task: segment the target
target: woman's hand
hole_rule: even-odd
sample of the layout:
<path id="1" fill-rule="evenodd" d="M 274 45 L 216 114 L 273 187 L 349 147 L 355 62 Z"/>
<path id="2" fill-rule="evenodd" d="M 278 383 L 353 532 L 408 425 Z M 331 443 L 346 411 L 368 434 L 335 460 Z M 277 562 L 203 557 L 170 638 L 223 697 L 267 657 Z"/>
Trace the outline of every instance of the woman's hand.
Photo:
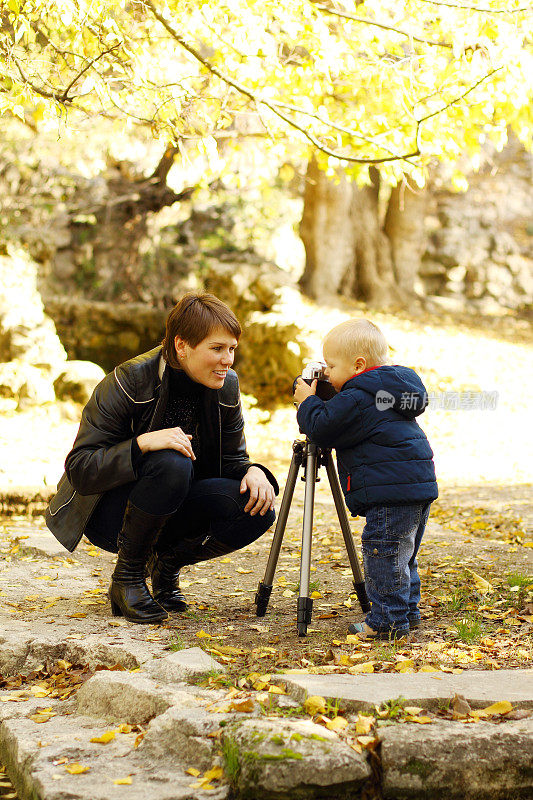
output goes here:
<path id="1" fill-rule="evenodd" d="M 294 397 L 295 403 L 299 405 L 301 403 L 310 396 L 316 394 L 317 380 L 313 380 L 311 386 L 304 381 L 300 376 L 297 380 L 296 387 L 294 393 Z"/>
<path id="2" fill-rule="evenodd" d="M 180 427 L 174 427 L 145 433 L 137 436 L 137 442 L 142 453 L 166 449 L 172 449 L 177 451 L 190 458 L 194 461 L 196 458 L 192 448 L 191 442 L 192 436 L 183 432 Z"/>
<path id="3" fill-rule="evenodd" d="M 268 510 L 274 508 L 275 496 L 274 488 L 268 480 L 265 473 L 258 467 L 252 466 L 248 470 L 241 483 L 240 492 L 242 494 L 248 490 L 250 491 L 250 497 L 245 507 L 245 512 L 249 511 L 251 516 L 259 513 L 264 516 Z"/>

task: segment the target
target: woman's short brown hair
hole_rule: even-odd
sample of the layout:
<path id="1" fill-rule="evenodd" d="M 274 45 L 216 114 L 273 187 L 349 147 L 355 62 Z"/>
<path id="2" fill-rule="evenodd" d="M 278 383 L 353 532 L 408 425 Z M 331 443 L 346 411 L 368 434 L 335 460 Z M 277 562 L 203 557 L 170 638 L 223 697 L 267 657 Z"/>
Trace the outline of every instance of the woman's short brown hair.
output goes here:
<path id="1" fill-rule="evenodd" d="M 175 347 L 175 338 L 180 336 L 190 347 L 195 347 L 209 335 L 215 328 L 221 328 L 229 332 L 238 340 L 242 331 L 240 324 L 235 315 L 228 306 L 212 294 L 207 293 L 199 294 L 190 292 L 183 296 L 170 312 L 166 321 L 166 332 L 162 344 L 162 354 L 165 360 L 171 367 L 180 368 Z"/>

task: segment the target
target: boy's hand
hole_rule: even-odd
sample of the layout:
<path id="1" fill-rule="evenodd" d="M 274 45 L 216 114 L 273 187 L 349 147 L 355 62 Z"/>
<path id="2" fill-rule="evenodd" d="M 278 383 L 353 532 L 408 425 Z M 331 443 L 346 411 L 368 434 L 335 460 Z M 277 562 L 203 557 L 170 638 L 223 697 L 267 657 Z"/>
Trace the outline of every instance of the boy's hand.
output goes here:
<path id="1" fill-rule="evenodd" d="M 297 380 L 296 387 L 294 393 L 294 397 L 295 403 L 299 404 L 303 402 L 306 398 L 312 395 L 316 394 L 317 380 L 313 380 L 311 385 L 307 384 L 300 376 Z"/>

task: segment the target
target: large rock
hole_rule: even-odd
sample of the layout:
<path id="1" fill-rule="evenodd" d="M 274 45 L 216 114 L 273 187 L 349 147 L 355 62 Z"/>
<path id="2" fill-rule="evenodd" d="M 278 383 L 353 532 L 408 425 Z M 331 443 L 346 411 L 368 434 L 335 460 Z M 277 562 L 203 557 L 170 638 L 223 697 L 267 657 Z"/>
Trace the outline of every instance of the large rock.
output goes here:
<path id="1" fill-rule="evenodd" d="M 81 687 L 77 694 L 77 704 L 79 713 L 118 722 L 124 722 L 132 724 L 144 724 L 165 711 L 174 704 L 178 704 L 182 707 L 195 707 L 200 704 L 191 691 L 158 687 L 155 682 L 139 674 L 123 672 L 102 671 L 97 673 Z"/>
<path id="2" fill-rule="evenodd" d="M 106 636 L 88 635 L 82 640 L 61 641 L 56 638 L 17 635 L 2 633 L 0 637 L 0 674 L 6 676 L 21 673 L 27 673 L 48 662 L 54 663 L 61 658 L 71 663 L 88 665 L 90 669 L 105 666 L 111 667 L 119 664 L 125 669 L 137 669 L 142 656 L 142 649 L 133 645 L 127 647 L 111 644 Z M 107 674 L 129 674 L 116 672 Z"/>
<path id="3" fill-rule="evenodd" d="M 58 338 L 53 322 L 44 312 L 43 304 L 37 286 L 37 266 L 23 250 L 9 249 L 7 255 L 0 255 L 0 361 L 7 362 L 17 359 L 37 367 L 52 368 L 66 360 L 66 354 Z"/>
<path id="4" fill-rule="evenodd" d="M 144 752 L 155 760 L 179 759 L 200 769 L 207 769 L 213 764 L 216 740 L 215 735 L 220 729 L 220 724 L 227 719 L 227 715 L 212 713 L 201 707 L 195 708 L 188 706 L 184 707 L 180 705 L 171 707 L 152 721 L 146 734 L 143 743 Z"/>
<path id="5" fill-rule="evenodd" d="M 116 727 L 114 739 L 105 744 L 90 741 L 109 731 L 109 727 L 100 721 L 79 717 L 63 716 L 56 705 L 59 714 L 43 724 L 21 717 L 6 720 L 0 727 L 0 761 L 5 764 L 20 797 L 35 800 L 109 800 L 120 796 L 121 800 L 199 800 L 206 797 L 216 800 L 221 800 L 228 795 L 228 786 L 219 784 L 208 794 L 198 786 L 194 787 L 194 779 L 185 770 L 195 765 L 176 758 L 155 765 L 149 753 L 144 754 L 144 746 L 136 748 L 135 741 L 139 732 L 121 733 Z M 113 784 L 116 779 L 130 781 L 121 785 Z"/>
<path id="6" fill-rule="evenodd" d="M 33 366 L 20 359 L 16 359 L 7 363 L 0 363 L 0 397 L 15 399 L 19 408 L 29 405 L 40 405 L 55 401 L 55 395 L 54 388 L 49 370 Z"/>
<path id="7" fill-rule="evenodd" d="M 202 678 L 213 672 L 220 673 L 226 672 L 226 668 L 198 647 L 184 649 L 148 663 L 144 668 L 148 675 L 156 680 L 168 682 L 178 682 Z"/>
<path id="8" fill-rule="evenodd" d="M 442 722 L 432 725 L 417 726 L 411 725 L 393 726 L 380 730 L 383 777 L 383 795 L 386 800 L 432 800 L 437 797 L 452 800 L 520 800 L 533 797 L 533 719 L 499 723 L 483 722 L 476 724 L 463 724 L 459 722 Z"/>
<path id="9" fill-rule="evenodd" d="M 89 361 L 74 360 L 67 361 L 55 379 L 53 384 L 56 396 L 60 400 L 70 399 L 78 403 L 85 405 L 91 396 L 93 391 L 96 386 L 105 376 L 104 370 L 96 364 Z"/>
<path id="10" fill-rule="evenodd" d="M 365 758 L 340 740 L 337 734 L 308 720 L 278 720 L 265 719 L 236 722 L 225 727 L 222 738 L 226 772 L 238 797 L 244 800 L 303 800 L 307 798 L 353 798 L 370 775 L 370 768 Z"/>

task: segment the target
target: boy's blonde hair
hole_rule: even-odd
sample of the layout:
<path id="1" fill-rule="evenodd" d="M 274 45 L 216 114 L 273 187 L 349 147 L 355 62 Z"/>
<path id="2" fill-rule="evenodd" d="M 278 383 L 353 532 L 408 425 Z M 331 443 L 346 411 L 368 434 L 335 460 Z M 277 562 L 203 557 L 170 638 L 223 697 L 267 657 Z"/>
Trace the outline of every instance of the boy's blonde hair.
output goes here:
<path id="1" fill-rule="evenodd" d="M 338 355 L 347 360 L 355 361 L 358 356 L 363 356 L 367 362 L 367 366 L 381 366 L 388 363 L 388 344 L 381 330 L 373 323 L 365 319 L 352 319 L 344 322 L 329 331 L 324 340 L 323 347 L 332 349 Z"/>

